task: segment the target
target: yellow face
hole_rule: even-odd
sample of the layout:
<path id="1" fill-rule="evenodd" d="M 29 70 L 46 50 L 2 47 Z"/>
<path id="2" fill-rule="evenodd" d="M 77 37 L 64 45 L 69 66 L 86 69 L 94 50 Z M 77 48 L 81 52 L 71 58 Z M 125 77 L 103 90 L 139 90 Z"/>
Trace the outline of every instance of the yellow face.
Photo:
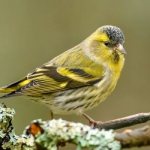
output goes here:
<path id="1" fill-rule="evenodd" d="M 100 57 L 105 61 L 112 61 L 113 63 L 117 63 L 120 59 L 120 58 L 124 57 L 125 51 L 121 43 L 113 43 L 106 33 L 98 31 L 96 31 L 95 34 L 93 34 L 91 39 L 93 39 L 93 43 L 92 41 L 91 46 L 94 46 L 93 52 L 94 52 L 96 56 Z"/>

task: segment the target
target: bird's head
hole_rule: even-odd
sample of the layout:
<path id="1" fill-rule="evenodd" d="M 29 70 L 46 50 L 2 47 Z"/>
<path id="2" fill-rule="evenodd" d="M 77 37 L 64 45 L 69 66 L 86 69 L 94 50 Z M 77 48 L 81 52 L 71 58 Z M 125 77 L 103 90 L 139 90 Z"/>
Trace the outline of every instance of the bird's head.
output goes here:
<path id="1" fill-rule="evenodd" d="M 98 33 L 99 39 L 105 46 L 112 50 L 120 51 L 121 53 L 125 54 L 126 52 L 124 48 L 123 49 L 123 44 L 125 40 L 124 35 L 120 28 L 119 28 L 115 26 L 105 25 L 107 26 L 103 26 L 98 29 Z"/>
<path id="2" fill-rule="evenodd" d="M 123 46 L 125 40 L 124 35 L 120 28 L 119 28 L 115 26 L 110 25 L 106 25 L 99 28 L 88 38 L 90 45 L 90 51 L 91 55 L 93 53 L 97 58 L 102 59 L 105 61 L 107 61 L 111 60 L 115 63 L 117 63 L 120 59 L 120 57 L 124 58 L 124 54 L 126 54 L 126 52 Z"/>

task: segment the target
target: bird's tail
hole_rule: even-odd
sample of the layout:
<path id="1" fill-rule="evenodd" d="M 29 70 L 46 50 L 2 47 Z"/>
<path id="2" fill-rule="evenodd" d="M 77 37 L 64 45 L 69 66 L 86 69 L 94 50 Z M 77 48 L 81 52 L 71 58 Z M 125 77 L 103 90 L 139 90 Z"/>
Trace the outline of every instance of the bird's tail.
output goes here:
<path id="1" fill-rule="evenodd" d="M 27 80 L 27 78 L 24 78 L 16 82 L 3 87 L 0 87 L 0 94 L 4 94 L 4 95 L 0 97 L 1 98 L 5 98 L 13 96 L 20 95 L 16 92 L 19 90 L 30 82 L 31 81 Z"/>

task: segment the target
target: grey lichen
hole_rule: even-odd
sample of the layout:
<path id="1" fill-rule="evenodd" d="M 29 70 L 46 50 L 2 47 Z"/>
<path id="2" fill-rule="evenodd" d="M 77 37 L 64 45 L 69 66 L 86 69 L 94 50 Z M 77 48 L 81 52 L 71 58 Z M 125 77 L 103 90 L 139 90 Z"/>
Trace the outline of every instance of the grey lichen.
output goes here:
<path id="1" fill-rule="evenodd" d="M 69 142 L 74 144 L 77 145 L 77 150 L 81 150 L 83 148 L 87 148 L 95 150 L 120 150 L 120 146 L 119 142 L 115 141 L 114 138 L 114 134 L 111 130 L 109 131 L 94 129 L 86 125 L 84 125 L 80 123 L 69 122 L 61 119 L 57 120 L 52 120 L 48 122 L 43 122 L 39 120 L 40 128 L 41 126 L 44 130 L 43 134 L 38 134 L 35 141 L 44 148 L 46 148 L 49 150 L 57 150 L 58 145 Z"/>
<path id="2" fill-rule="evenodd" d="M 1 104 L 0 107 L 0 135 L 1 141 L 5 136 L 7 131 L 11 130 L 10 126 L 11 122 L 11 120 L 12 120 L 15 113 L 14 109 L 7 108 L 4 104 Z"/>
<path id="3" fill-rule="evenodd" d="M 80 123 L 69 122 L 61 119 L 55 120 L 46 121 L 38 120 L 33 121 L 25 130 L 23 135 L 19 136 L 15 135 L 15 133 L 12 124 L 12 120 L 15 113 L 16 112 L 12 109 L 8 108 L 1 104 L 0 109 L 0 149 L 19 150 L 43 150 L 41 149 L 48 150 L 57 150 L 59 146 L 63 146 L 67 143 L 71 143 L 76 145 L 78 150 L 84 149 L 84 148 L 92 150 L 119 150 L 121 149 L 120 144 L 119 142 L 115 140 L 113 131 L 109 131 L 94 129 L 86 125 L 84 125 Z"/>
<path id="4" fill-rule="evenodd" d="M 1 104 L 0 107 L 0 149 L 4 149 L 5 150 L 5 149 L 16 150 L 34 150 L 35 146 L 34 145 L 34 140 L 32 136 L 28 136 L 24 135 L 20 136 L 15 135 L 14 128 L 12 124 L 13 116 L 14 118 L 15 111 L 14 109 L 8 108 L 3 104 Z"/>

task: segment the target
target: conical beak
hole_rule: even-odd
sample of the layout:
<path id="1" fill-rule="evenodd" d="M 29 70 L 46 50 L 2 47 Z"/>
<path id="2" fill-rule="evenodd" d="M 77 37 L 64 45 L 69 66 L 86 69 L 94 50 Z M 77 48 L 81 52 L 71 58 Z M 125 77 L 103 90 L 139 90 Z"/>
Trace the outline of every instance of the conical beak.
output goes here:
<path id="1" fill-rule="evenodd" d="M 118 44 L 116 48 L 116 50 L 117 50 L 124 54 L 128 54 L 127 53 L 122 44 Z"/>

